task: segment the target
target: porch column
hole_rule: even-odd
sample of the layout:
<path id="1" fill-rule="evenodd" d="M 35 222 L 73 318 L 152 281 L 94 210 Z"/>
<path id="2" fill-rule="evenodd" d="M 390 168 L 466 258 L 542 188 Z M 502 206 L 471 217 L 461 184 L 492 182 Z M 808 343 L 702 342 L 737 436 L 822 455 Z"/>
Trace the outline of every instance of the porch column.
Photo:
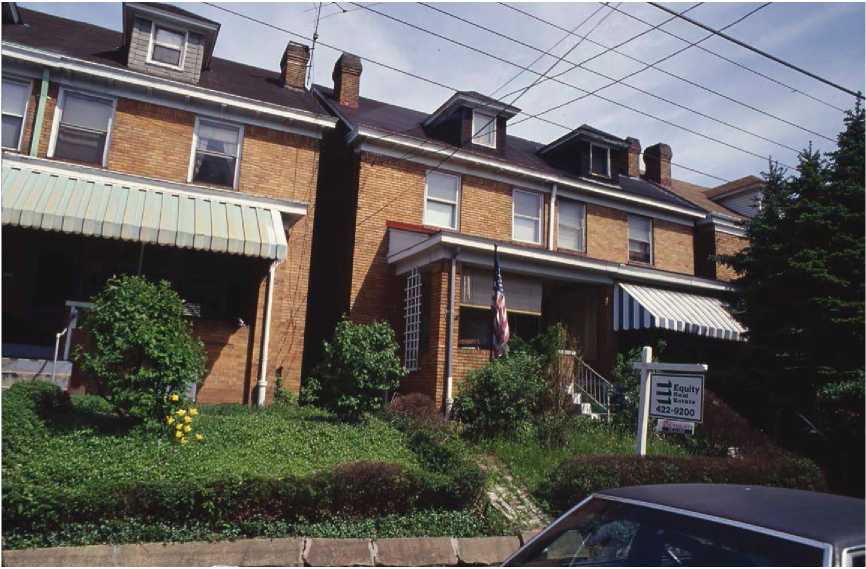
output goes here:
<path id="1" fill-rule="evenodd" d="M 268 352 L 271 320 L 273 292 L 275 276 L 275 270 L 278 263 L 273 261 L 269 268 L 267 280 L 263 320 L 263 329 L 259 368 L 259 377 L 257 383 L 257 388 L 256 399 L 258 407 L 264 407 L 267 384 L 267 374 Z"/>

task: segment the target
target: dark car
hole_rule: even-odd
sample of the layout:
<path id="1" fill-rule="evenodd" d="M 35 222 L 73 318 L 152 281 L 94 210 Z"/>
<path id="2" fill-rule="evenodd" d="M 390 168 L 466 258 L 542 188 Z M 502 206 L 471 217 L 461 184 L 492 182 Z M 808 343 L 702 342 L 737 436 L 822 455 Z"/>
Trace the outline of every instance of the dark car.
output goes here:
<path id="1" fill-rule="evenodd" d="M 864 566 L 864 501 L 848 497 L 789 489 L 753 486 L 701 484 L 675 484 L 626 487 L 593 494 L 562 516 L 508 559 L 505 566 L 836 566 Z"/>

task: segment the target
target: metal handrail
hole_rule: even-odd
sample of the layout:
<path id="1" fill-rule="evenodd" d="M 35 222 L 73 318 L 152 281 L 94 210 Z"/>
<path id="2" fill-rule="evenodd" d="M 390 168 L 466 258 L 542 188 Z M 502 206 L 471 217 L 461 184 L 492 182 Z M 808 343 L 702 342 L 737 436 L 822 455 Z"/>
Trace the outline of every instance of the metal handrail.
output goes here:
<path id="1" fill-rule="evenodd" d="M 60 339 L 68 333 L 69 328 L 68 326 L 56 334 L 52 372 L 51 379 L 54 384 L 56 373 L 56 365 L 58 360 Z"/>
<path id="2" fill-rule="evenodd" d="M 604 410 L 608 420 L 610 420 L 611 407 L 610 402 L 613 384 L 607 380 L 599 373 L 590 366 L 582 359 L 582 358 L 577 360 L 575 379 L 575 387 L 579 389 Z"/>

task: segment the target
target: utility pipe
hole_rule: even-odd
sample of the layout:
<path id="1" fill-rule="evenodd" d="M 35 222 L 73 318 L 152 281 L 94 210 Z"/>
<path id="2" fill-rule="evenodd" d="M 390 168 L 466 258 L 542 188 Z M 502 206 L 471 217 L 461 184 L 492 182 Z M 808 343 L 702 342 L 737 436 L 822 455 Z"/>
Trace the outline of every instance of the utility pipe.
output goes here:
<path id="1" fill-rule="evenodd" d="M 31 135 L 30 156 L 37 157 L 38 150 L 48 96 L 49 76 L 49 69 L 43 69 L 39 96 L 33 130 Z"/>
<path id="2" fill-rule="evenodd" d="M 556 211 L 557 195 L 557 185 L 553 183 L 550 201 L 548 231 L 548 249 L 552 251 L 554 250 L 554 226 L 556 218 L 555 211 Z"/>
<path id="3" fill-rule="evenodd" d="M 277 262 L 273 262 L 270 266 L 268 273 L 266 291 L 263 320 L 263 330 L 261 344 L 259 374 L 259 378 L 257 382 L 256 402 L 258 407 L 264 407 L 267 384 L 267 374 L 268 352 L 272 307 L 273 291 Z"/>
<path id="4" fill-rule="evenodd" d="M 453 401 L 452 391 L 453 379 L 453 349 L 452 345 L 453 341 L 453 321 L 456 269 L 456 260 L 458 252 L 454 251 L 450 259 L 448 297 L 446 315 L 447 315 L 446 328 L 446 349 L 445 358 L 446 374 L 445 397 L 445 417 L 449 418 Z"/>

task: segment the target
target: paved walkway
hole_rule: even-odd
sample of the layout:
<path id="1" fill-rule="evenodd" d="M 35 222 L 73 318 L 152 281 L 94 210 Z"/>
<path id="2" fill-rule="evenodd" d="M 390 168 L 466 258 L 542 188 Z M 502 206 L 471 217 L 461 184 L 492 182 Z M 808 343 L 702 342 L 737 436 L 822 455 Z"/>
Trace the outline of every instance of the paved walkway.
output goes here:
<path id="1" fill-rule="evenodd" d="M 526 530 L 545 527 L 553 520 L 540 508 L 525 488 L 512 477 L 507 467 L 494 456 L 488 455 L 479 461 L 479 466 L 489 474 L 491 480 L 491 484 L 487 491 L 487 495 L 493 507 L 503 515 L 513 526 L 522 530 Z"/>

